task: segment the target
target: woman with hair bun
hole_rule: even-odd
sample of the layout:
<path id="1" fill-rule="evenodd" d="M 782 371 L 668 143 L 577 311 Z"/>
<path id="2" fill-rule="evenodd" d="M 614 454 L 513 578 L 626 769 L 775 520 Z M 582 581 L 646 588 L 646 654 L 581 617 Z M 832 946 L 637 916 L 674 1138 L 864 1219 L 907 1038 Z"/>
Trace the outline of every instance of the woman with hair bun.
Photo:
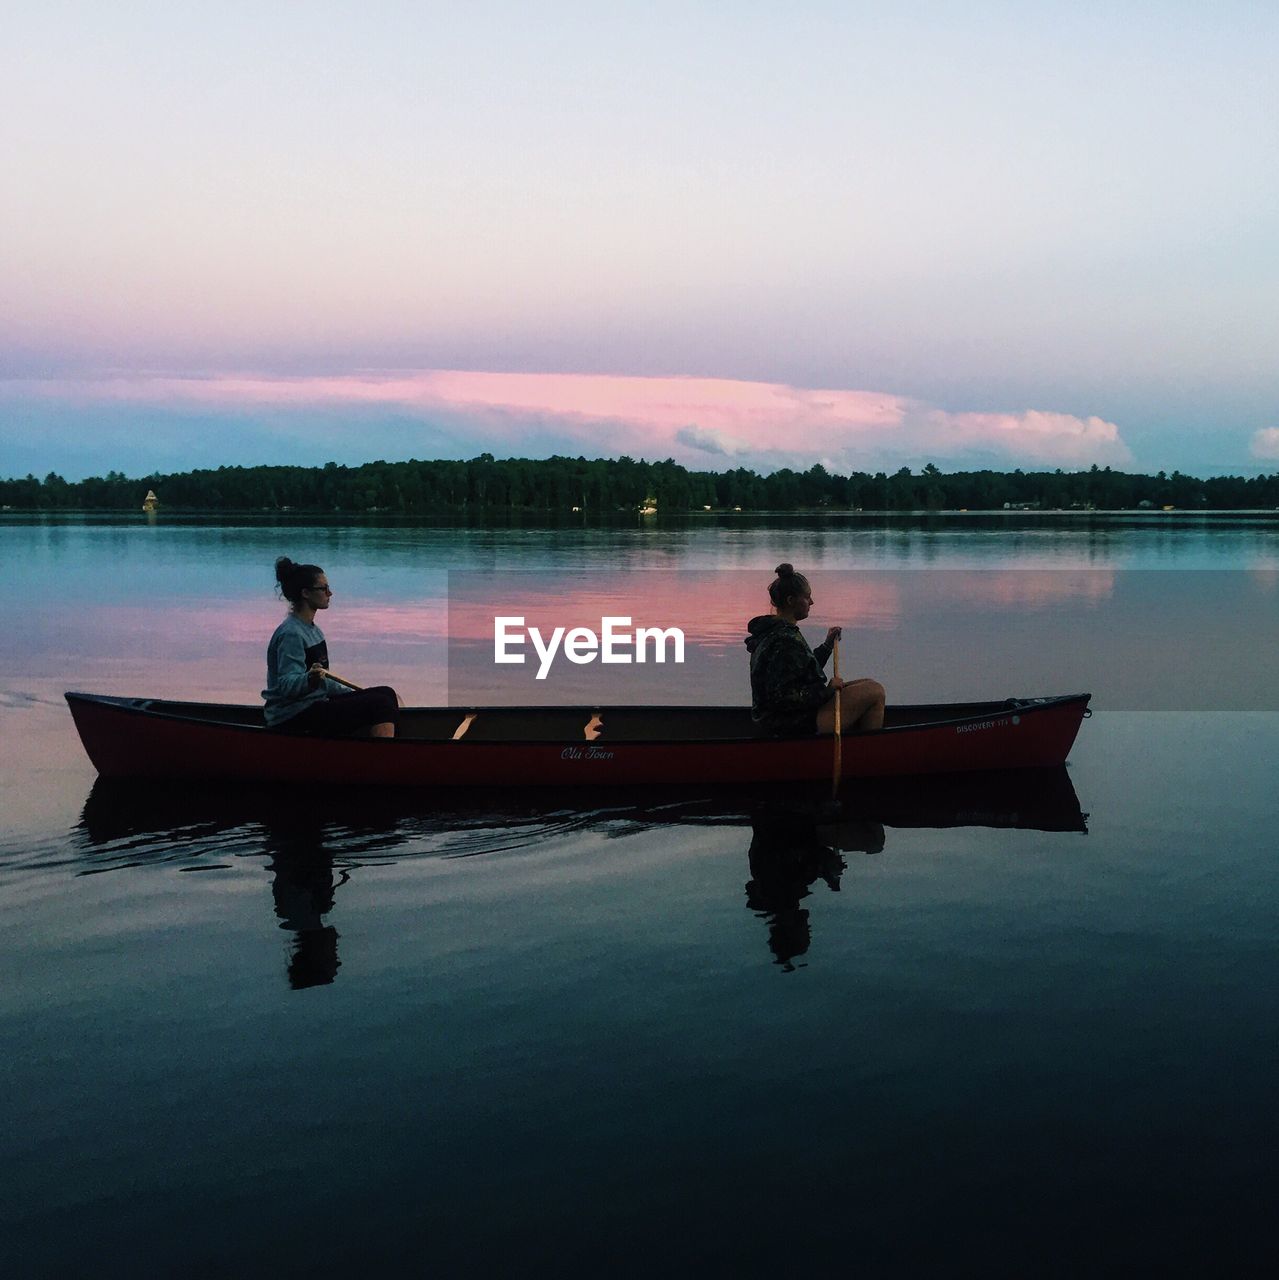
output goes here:
<path id="1" fill-rule="evenodd" d="M 268 646 L 264 717 L 267 727 L 330 735 L 360 734 L 375 737 L 394 737 L 398 721 L 399 698 L 394 689 L 384 686 L 352 691 L 328 677 L 328 656 L 326 639 L 314 620 L 317 611 L 329 608 L 333 594 L 323 570 L 315 564 L 299 564 L 280 556 L 275 566 L 278 593 L 289 602 L 290 611 L 274 632 Z"/>
<path id="2" fill-rule="evenodd" d="M 813 651 L 797 625 L 808 617 L 814 603 L 810 583 L 787 562 L 777 566 L 775 579 L 768 588 L 774 612 L 750 619 L 745 643 L 751 658 L 752 718 L 766 734 L 783 737 L 834 733 L 836 696 L 841 699 L 842 732 L 882 729 L 884 718 L 885 694 L 883 686 L 870 678 L 846 681 L 834 676 L 828 680 L 822 672 L 843 629 L 837 626 L 829 628 L 824 642 Z"/>

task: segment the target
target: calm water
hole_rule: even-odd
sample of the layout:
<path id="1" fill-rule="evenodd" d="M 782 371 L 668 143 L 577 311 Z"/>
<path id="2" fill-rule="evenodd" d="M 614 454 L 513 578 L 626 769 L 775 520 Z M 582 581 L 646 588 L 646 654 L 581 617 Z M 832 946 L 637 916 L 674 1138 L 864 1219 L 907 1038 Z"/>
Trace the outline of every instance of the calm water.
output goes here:
<path id="1" fill-rule="evenodd" d="M 797 521 L 625 529 L 441 529 L 60 522 L 0 524 L 6 607 L 0 650 L 0 960 L 1 1237 L 10 1270 L 280 1274 L 398 1264 L 445 1274 L 646 1271 L 1012 1273 L 1259 1264 L 1271 1246 L 1279 941 L 1274 853 L 1279 525 L 1253 522 L 959 522 L 887 526 Z M 755 610 L 779 558 L 812 570 L 818 601 L 811 631 L 843 621 L 849 658 L 912 699 L 1094 690 L 1096 707 L 1060 777 L 849 789 L 840 823 L 823 827 L 775 794 L 521 794 L 415 796 L 96 786 L 60 698 L 64 689 L 251 701 L 261 684 L 265 640 L 281 613 L 269 590 L 271 559 L 281 552 L 321 562 L 339 593 L 324 621 L 336 670 L 397 685 L 411 703 L 444 702 L 452 679 L 447 584 L 478 609 L 526 572 L 547 607 L 676 609 L 708 651 L 693 688 L 662 672 L 671 702 L 739 698 L 745 670 L 731 621 Z M 1069 687 L 1011 687 L 1059 669 Z M 584 668 L 572 690 L 595 696 Z"/>

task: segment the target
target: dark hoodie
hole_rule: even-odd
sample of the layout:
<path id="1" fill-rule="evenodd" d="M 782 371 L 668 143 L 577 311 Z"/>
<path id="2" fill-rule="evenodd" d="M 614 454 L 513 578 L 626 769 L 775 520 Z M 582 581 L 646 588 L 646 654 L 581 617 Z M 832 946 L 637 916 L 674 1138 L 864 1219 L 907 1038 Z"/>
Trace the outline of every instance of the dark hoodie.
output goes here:
<path id="1" fill-rule="evenodd" d="M 753 720 L 768 733 L 781 736 L 816 733 L 816 711 L 831 697 L 823 670 L 834 645 L 825 642 L 813 650 L 796 625 L 775 615 L 761 615 L 750 620 L 745 644 L 750 654 Z"/>

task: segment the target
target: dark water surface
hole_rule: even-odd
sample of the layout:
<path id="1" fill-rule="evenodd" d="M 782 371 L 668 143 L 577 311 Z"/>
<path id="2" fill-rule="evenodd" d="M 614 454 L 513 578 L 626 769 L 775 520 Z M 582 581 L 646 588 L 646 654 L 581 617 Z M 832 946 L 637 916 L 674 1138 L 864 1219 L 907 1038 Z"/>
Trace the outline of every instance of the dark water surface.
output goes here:
<path id="1" fill-rule="evenodd" d="M 1061 774 L 848 788 L 841 822 L 823 827 L 791 797 L 768 793 L 519 793 L 416 795 L 96 785 L 60 698 L 64 689 L 249 701 L 260 687 L 265 640 L 281 613 L 268 588 L 274 554 L 318 560 L 339 592 L 324 622 L 336 668 L 392 681 L 415 703 L 446 698 L 445 573 L 546 570 L 579 604 L 582 572 L 660 570 L 667 575 L 754 572 L 759 595 L 781 557 L 815 572 L 814 628 L 846 621 L 845 645 L 893 686 L 952 696 L 977 667 L 902 643 L 889 605 L 841 594 L 839 574 L 923 569 L 975 573 L 998 616 L 1060 619 L 1060 659 L 1129 668 L 1182 651 L 1187 680 L 1224 664 L 1264 678 L 1273 662 L 1279 534 L 1267 523 L 1048 522 L 881 527 L 795 522 L 599 530 L 242 527 L 13 522 L 0 525 L 7 614 L 0 643 L 0 1062 L 0 1234 L 8 1272 L 262 1274 L 399 1266 L 444 1274 L 645 1272 L 1027 1274 L 1256 1267 L 1271 1255 L 1276 1138 L 1274 1047 L 1279 1020 L 1274 691 L 1231 684 L 1234 710 L 1170 699 L 1161 710 L 1101 693 Z M 1118 582 L 1160 583 L 1149 629 L 1129 619 L 1108 652 L 1097 574 Z M 728 641 L 704 695 L 733 697 L 742 661 Z M 1068 690 L 995 688 L 988 696 Z"/>

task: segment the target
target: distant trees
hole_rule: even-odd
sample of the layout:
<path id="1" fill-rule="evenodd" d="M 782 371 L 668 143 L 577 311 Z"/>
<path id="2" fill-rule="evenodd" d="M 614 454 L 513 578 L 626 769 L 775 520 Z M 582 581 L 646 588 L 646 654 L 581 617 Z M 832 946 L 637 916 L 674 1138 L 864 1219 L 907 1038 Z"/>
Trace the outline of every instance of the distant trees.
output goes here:
<path id="1" fill-rule="evenodd" d="M 0 506 L 15 511 L 139 511 L 148 488 L 154 488 L 165 511 L 379 513 L 425 515 L 449 513 L 566 512 L 575 508 L 594 516 L 634 511 L 654 497 L 660 512 L 676 513 L 709 508 L 728 511 L 1002 509 L 1005 504 L 1053 509 L 1124 509 L 1143 504 L 1191 509 L 1279 508 L 1279 476 L 1198 478 L 1180 473 L 1130 474 L 1097 467 L 1075 472 L 980 471 L 945 473 L 930 462 L 918 475 L 905 466 L 894 473 L 832 473 L 818 463 L 802 473 L 785 468 L 764 476 L 742 467 L 723 472 L 691 471 L 669 459 L 652 463 L 627 457 L 610 460 L 562 457 L 500 460 L 486 452 L 468 461 L 443 460 L 375 461 L 351 468 L 330 461 L 321 467 L 228 467 L 130 478 L 117 471 L 71 483 L 56 473 L 0 481 Z"/>

